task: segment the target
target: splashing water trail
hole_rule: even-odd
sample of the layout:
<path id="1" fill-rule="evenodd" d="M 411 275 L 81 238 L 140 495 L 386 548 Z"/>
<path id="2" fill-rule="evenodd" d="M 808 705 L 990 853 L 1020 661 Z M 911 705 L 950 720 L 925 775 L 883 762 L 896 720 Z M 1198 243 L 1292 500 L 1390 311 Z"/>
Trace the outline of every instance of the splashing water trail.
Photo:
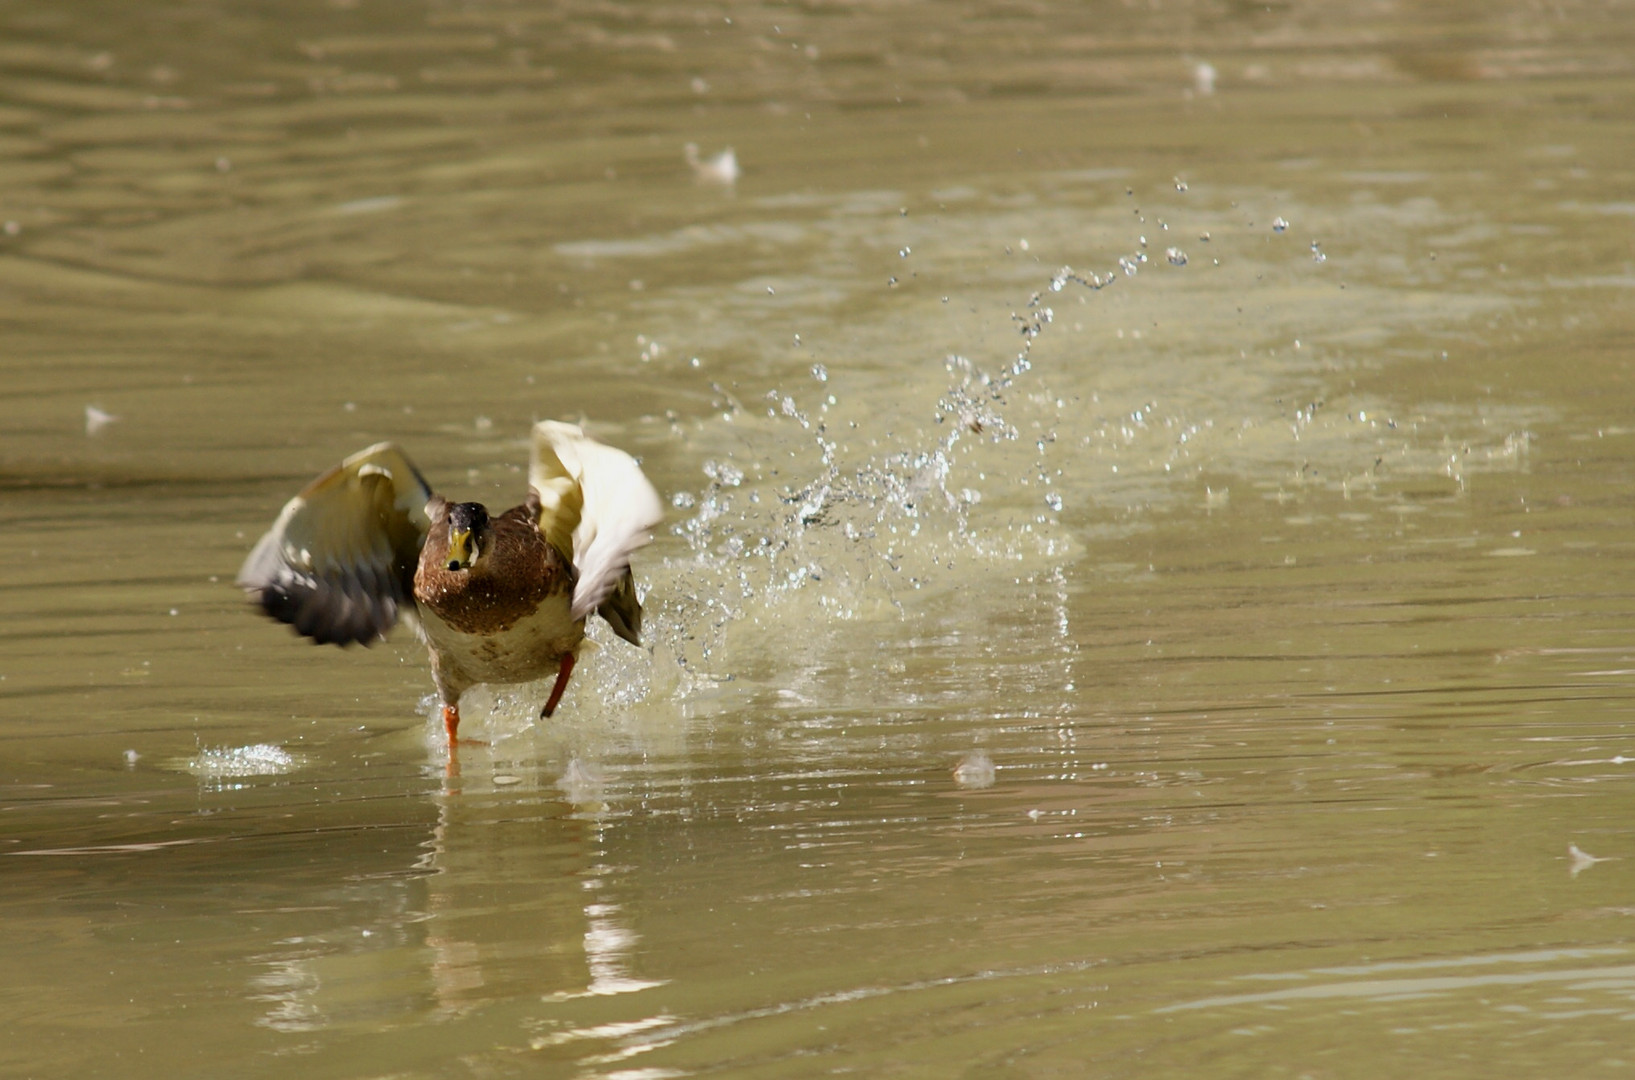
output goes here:
<path id="1" fill-rule="evenodd" d="M 1380 401 L 1326 408 L 1325 374 L 1344 364 L 1336 349 L 1305 340 L 1314 316 L 1296 278 L 1286 293 L 1263 293 L 1268 319 L 1250 326 L 1241 319 L 1243 290 L 1260 287 L 1265 267 L 1281 262 L 1291 274 L 1323 274 L 1310 250 L 1265 258 L 1260 229 L 1190 203 L 1184 219 L 1158 217 L 1180 207 L 1148 205 L 1106 230 L 1101 250 L 1122 251 L 1099 273 L 1063 266 L 1042 278 L 1013 275 L 1006 286 L 1028 298 L 1003 316 L 988 289 L 985 315 L 934 351 L 913 352 L 927 326 L 893 325 L 879 333 L 891 364 L 850 365 L 842 353 L 818 353 L 797 326 L 746 321 L 763 340 L 793 342 L 802 366 L 752 391 L 738 381 L 709 381 L 710 409 L 696 421 L 669 420 L 675 460 L 698 460 L 702 483 L 670 491 L 670 536 L 642 560 L 648 653 L 612 645 L 591 655 L 588 679 L 607 705 L 666 724 L 678 702 L 685 714 L 727 712 L 748 702 L 778 709 L 810 705 L 878 714 L 935 702 L 974 708 L 973 678 L 1003 697 L 1005 679 L 1021 679 L 1033 709 L 1071 711 L 1078 649 L 1069 595 L 1088 586 L 1077 566 L 1095 544 L 1152 529 L 1155 515 L 1187 507 L 1225 508 L 1226 476 L 1272 478 L 1338 495 L 1387 497 L 1391 476 L 1506 464 L 1504 450 L 1485 445 L 1454 462 L 1417 429 L 1399 426 Z M 1413 311 L 1354 284 L 1324 317 L 1416 330 Z M 1167 264 L 1188 273 L 1142 275 L 1152 230 L 1186 230 L 1219 255 L 1203 266 L 1176 247 L 1164 249 Z M 1292 424 L 1282 395 L 1311 388 Z M 982 642 L 982 671 L 970 665 L 971 642 Z M 1438 433 L 1461 418 L 1438 417 Z"/>
<path id="2" fill-rule="evenodd" d="M 704 458 L 702 488 L 673 494 L 671 505 L 688 513 L 670 526 L 685 548 L 650 570 L 647 630 L 654 651 L 647 671 L 628 650 L 602 649 L 595 658 L 609 676 L 599 679 L 610 702 L 673 696 L 696 707 L 715 695 L 764 695 L 783 704 L 816 702 L 853 708 L 918 697 L 898 679 L 906 653 L 971 636 L 994 642 L 995 651 L 1062 652 L 1067 640 L 1065 561 L 1076 547 L 1058 518 L 1064 497 L 1049 487 L 1062 473 L 1052 461 L 1062 402 L 1037 389 L 1031 354 L 1056 317 L 1041 297 L 1077 287 L 1092 295 L 1118 279 L 1062 269 L 1011 318 L 1021 347 L 994 366 L 954 353 L 922 366 L 942 376 L 924 417 L 913 416 L 908 401 L 882 416 L 877 399 L 855 406 L 845 399 L 846 375 L 814 363 L 806 389 L 766 391 L 758 409 L 717 388 L 724 410 L 713 436 L 738 447 Z M 1050 618 L 1017 617 L 1042 606 L 1056 614 Z"/>

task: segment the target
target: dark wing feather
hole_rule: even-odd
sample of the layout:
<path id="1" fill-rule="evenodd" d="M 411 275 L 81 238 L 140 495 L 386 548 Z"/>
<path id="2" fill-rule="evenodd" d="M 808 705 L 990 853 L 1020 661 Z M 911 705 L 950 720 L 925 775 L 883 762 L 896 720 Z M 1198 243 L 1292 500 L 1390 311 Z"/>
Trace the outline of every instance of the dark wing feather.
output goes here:
<path id="1" fill-rule="evenodd" d="M 627 564 L 620 579 L 597 609 L 598 614 L 608 622 L 618 636 L 635 645 L 640 645 L 640 633 L 642 621 L 642 608 L 636 592 L 632 571 Z"/>
<path id="2" fill-rule="evenodd" d="M 430 526 L 425 505 L 435 497 L 409 459 L 393 444 L 381 443 L 360 452 L 315 480 L 286 505 L 272 528 L 260 539 L 241 569 L 237 581 L 268 614 L 321 644 L 372 643 L 396 624 L 403 607 L 413 608 L 413 578 L 421 547 Z"/>

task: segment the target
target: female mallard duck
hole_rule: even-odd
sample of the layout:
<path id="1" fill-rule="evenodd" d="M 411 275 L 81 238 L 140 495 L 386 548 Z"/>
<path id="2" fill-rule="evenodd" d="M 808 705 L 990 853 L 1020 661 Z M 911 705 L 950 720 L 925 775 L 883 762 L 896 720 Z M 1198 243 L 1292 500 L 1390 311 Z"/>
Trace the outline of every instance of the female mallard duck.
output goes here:
<path id="1" fill-rule="evenodd" d="M 451 747 L 456 740 L 461 693 L 477 683 L 521 683 L 557 673 L 542 716 L 550 717 L 561 698 L 584 636 L 585 618 L 596 610 L 623 639 L 638 645 L 642 611 L 630 569 L 630 555 L 648 541 L 663 512 L 657 494 L 630 455 L 590 439 L 575 425 L 546 420 L 534 425 L 528 495 L 524 503 L 494 518 L 479 502 L 452 503 L 433 492 L 410 460 L 391 442 L 372 445 L 317 478 L 291 500 L 246 560 L 237 580 L 267 613 L 318 643 L 369 644 L 385 635 L 403 614 L 413 618 L 426 645 Z"/>

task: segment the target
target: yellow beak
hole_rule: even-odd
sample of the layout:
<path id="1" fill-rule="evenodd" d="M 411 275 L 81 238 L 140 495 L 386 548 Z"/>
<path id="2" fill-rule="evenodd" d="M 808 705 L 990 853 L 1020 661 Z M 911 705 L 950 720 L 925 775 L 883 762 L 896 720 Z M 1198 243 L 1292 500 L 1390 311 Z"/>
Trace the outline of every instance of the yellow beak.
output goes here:
<path id="1" fill-rule="evenodd" d="M 475 560 L 475 548 L 470 530 L 450 528 L 446 568 L 451 571 L 468 569 Z"/>

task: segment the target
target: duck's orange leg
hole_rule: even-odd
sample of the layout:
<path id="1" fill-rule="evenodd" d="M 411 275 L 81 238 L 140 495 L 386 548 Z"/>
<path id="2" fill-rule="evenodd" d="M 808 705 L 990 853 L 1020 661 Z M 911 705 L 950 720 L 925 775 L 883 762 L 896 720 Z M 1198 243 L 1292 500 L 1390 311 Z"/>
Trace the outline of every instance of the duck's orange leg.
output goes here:
<path id="1" fill-rule="evenodd" d="M 550 694 L 541 714 L 542 718 L 548 718 L 552 716 L 564 693 L 571 673 L 575 664 L 576 658 L 572 651 L 564 654 L 560 664 L 559 672 Z"/>
<path id="2" fill-rule="evenodd" d="M 442 716 L 449 744 L 452 748 L 457 742 L 457 731 L 460 721 L 458 702 L 451 704 L 445 703 L 442 707 Z"/>

